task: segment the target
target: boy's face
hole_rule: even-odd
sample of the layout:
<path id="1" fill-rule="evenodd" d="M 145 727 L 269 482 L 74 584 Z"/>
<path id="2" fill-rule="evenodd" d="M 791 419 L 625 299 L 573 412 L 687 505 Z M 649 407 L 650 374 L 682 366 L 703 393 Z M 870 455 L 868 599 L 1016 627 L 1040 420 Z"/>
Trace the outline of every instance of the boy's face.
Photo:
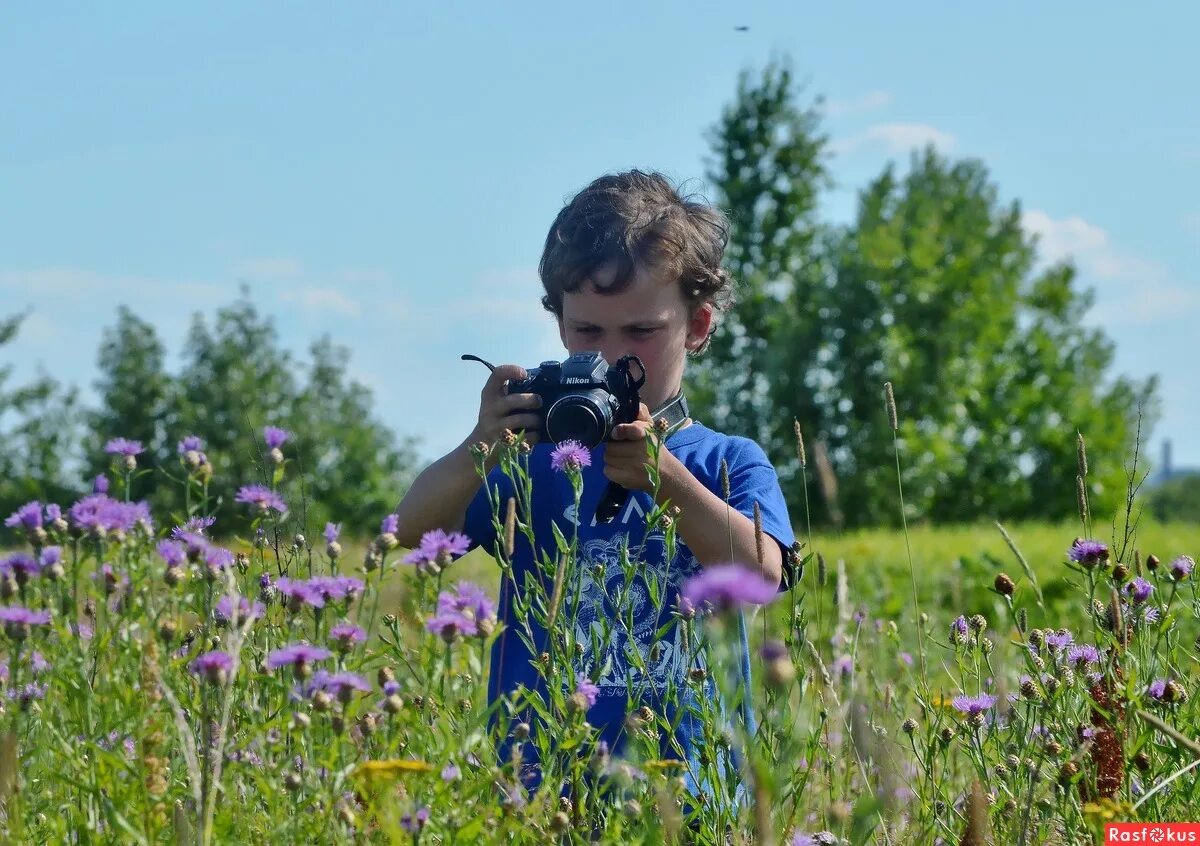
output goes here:
<path id="1" fill-rule="evenodd" d="M 651 272 L 639 267 L 627 288 L 619 293 L 599 293 L 595 283 L 603 287 L 615 277 L 615 267 L 609 264 L 596 271 L 591 282 L 585 282 L 578 291 L 564 293 L 562 314 L 559 325 L 562 342 L 570 354 L 598 349 L 610 365 L 624 355 L 638 355 L 646 370 L 646 382 L 641 392 L 642 400 L 652 411 L 674 396 L 680 389 L 687 352 L 701 348 L 708 335 L 713 315 L 712 305 L 706 303 L 690 310 L 677 279 L 662 281 Z"/>

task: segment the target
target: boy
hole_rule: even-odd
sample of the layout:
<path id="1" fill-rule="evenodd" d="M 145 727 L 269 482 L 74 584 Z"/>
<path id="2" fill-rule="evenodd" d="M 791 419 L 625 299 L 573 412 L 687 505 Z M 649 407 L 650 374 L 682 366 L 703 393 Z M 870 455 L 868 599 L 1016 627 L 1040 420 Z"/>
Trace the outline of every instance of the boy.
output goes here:
<path id="1" fill-rule="evenodd" d="M 760 447 L 748 439 L 723 435 L 689 419 L 667 438 L 659 458 L 659 498 L 679 507 L 675 556 L 667 562 L 662 528 L 647 533 L 646 517 L 653 509 L 647 449 L 655 419 L 650 410 L 679 409 L 685 360 L 706 348 L 717 312 L 730 304 L 732 283 L 721 263 L 729 226 L 719 210 L 683 199 L 660 174 L 634 171 L 598 178 L 564 207 L 549 230 L 539 269 L 545 293 L 542 305 L 555 316 L 564 346 L 570 354 L 599 350 L 610 365 L 629 353 L 640 358 L 646 374 L 639 420 L 615 427 L 610 441 L 597 447 L 584 471 L 578 515 L 579 583 L 568 585 L 562 606 L 571 609 L 577 642 L 584 645 L 576 665 L 597 687 L 586 717 L 616 752 L 624 739 L 627 714 L 643 703 L 659 713 L 666 688 L 715 699 L 713 680 L 690 686 L 687 674 L 695 666 L 675 624 L 679 585 L 703 567 L 733 561 L 755 570 L 772 585 L 778 585 L 793 536 L 777 475 Z M 483 388 L 477 426 L 464 443 L 422 472 L 398 508 L 400 543 L 414 547 L 429 529 L 461 530 L 490 551 L 496 542 L 487 492 L 482 488 L 469 447 L 477 441 L 493 445 L 505 430 L 537 429 L 537 395 L 505 393 L 505 381 L 526 378 L 521 366 L 497 366 Z M 534 655 L 518 634 L 528 621 L 514 619 L 512 592 L 536 566 L 533 550 L 522 541 L 513 556 L 514 579 L 502 585 L 500 605 L 508 636 L 497 639 L 491 658 L 489 702 L 520 687 L 539 689 Z M 568 540 L 576 533 L 574 495 L 566 476 L 550 471 L 551 444 L 536 444 L 528 458 L 533 485 L 532 526 L 540 549 L 554 551 L 553 521 Z M 691 791 L 699 790 L 695 762 L 700 725 L 692 716 L 681 715 L 672 737 L 663 738 L 663 754 L 690 762 L 685 779 Z M 610 480 L 630 491 L 615 519 L 607 523 L 592 516 Z M 624 547 L 642 568 L 629 585 L 619 561 Z M 512 482 L 494 469 L 487 480 L 505 502 Z M 765 537 L 760 565 L 752 514 L 757 501 Z M 749 662 L 743 625 L 739 649 L 743 683 L 748 680 Z M 720 465 L 728 466 L 729 506 L 724 499 Z M 630 665 L 629 652 L 639 649 L 646 673 Z M 633 626 L 615 625 L 615 615 L 625 616 L 632 602 Z M 594 633 L 609 635 L 593 655 Z M 651 579 L 659 584 L 657 608 L 651 600 Z"/>

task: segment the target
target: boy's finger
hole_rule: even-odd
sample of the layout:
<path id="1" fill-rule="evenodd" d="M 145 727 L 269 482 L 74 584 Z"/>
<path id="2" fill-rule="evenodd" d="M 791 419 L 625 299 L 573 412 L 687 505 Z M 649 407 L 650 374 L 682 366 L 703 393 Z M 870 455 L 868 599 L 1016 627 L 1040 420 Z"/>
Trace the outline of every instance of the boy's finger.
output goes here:
<path id="1" fill-rule="evenodd" d="M 504 393 L 505 382 L 526 379 L 527 371 L 519 365 L 503 364 L 497 366 L 492 372 L 484 386 L 484 392 L 494 395 Z"/>

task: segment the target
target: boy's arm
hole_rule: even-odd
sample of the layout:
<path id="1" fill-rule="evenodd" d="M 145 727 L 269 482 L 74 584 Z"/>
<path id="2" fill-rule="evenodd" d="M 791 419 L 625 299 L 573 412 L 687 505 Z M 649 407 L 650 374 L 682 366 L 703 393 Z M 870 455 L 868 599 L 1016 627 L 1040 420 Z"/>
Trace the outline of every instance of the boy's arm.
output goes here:
<path id="1" fill-rule="evenodd" d="M 758 564 L 757 544 L 753 521 L 726 503 L 697 479 L 688 468 L 666 449 L 659 452 L 659 499 L 679 506 L 682 512 L 677 523 L 678 534 L 703 566 L 735 562 L 758 571 L 767 582 L 779 586 L 782 577 L 783 559 L 779 544 L 769 537 L 764 537 L 762 565 Z M 648 455 L 646 440 L 653 427 L 644 403 L 638 421 L 614 427 L 614 441 L 605 447 L 605 477 L 629 489 L 651 491 L 647 473 Z"/>
<path id="2" fill-rule="evenodd" d="M 533 429 L 526 442 L 535 443 L 539 416 L 532 411 L 541 405 L 538 394 L 508 394 L 505 390 L 505 381 L 526 379 L 526 370 L 516 365 L 498 365 L 482 388 L 478 423 L 468 438 L 459 446 L 425 469 L 414 481 L 395 510 L 398 520 L 397 539 L 402 546 L 412 548 L 418 545 L 423 534 L 431 530 L 459 531 L 463 528 L 468 507 L 482 484 L 470 446 L 475 443 L 494 444 L 505 430 Z M 486 469 L 495 465 L 495 457 L 488 457 Z"/>

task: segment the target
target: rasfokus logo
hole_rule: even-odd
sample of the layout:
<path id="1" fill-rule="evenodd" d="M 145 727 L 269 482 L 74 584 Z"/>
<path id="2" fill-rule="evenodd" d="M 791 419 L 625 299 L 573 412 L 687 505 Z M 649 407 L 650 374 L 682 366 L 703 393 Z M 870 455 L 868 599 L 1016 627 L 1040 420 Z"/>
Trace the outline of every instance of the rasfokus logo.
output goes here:
<path id="1" fill-rule="evenodd" d="M 1200 843 L 1200 823 L 1106 823 L 1104 843 L 1109 844 L 1151 844 Z"/>

